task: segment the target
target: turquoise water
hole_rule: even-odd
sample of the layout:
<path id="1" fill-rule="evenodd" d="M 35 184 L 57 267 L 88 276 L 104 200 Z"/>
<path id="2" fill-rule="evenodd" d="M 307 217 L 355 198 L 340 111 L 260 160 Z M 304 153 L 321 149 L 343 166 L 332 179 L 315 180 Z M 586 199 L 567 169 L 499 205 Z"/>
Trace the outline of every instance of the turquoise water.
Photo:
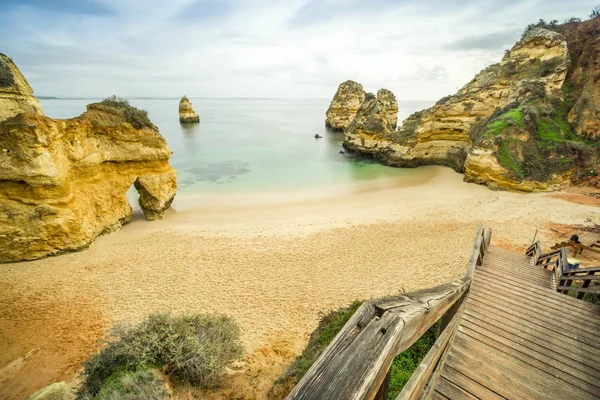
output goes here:
<path id="1" fill-rule="evenodd" d="M 151 119 L 158 127 L 173 151 L 171 163 L 178 171 L 179 192 L 250 192 L 283 191 L 340 185 L 389 177 L 414 177 L 422 172 L 417 169 L 402 169 L 386 167 L 372 161 L 338 153 L 342 148 L 343 134 L 328 131 L 324 126 L 325 112 L 329 104 L 327 99 L 295 100 L 253 99 L 211 99 L 191 98 L 195 110 L 200 116 L 200 124 L 181 125 L 178 120 L 178 99 L 129 99 L 132 105 L 147 110 Z M 86 104 L 100 99 L 41 99 L 41 104 L 47 116 L 55 118 L 72 118 L 84 112 Z M 430 106 L 429 102 L 400 102 L 399 120 L 414 112 Z M 323 139 L 314 139 L 315 134 L 321 135 Z"/>

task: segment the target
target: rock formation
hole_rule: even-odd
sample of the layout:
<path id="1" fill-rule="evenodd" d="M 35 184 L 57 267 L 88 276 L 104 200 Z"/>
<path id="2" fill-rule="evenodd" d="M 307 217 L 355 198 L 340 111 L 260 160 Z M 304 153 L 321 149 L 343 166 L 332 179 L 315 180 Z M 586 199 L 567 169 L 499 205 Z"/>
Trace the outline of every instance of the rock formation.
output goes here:
<path id="1" fill-rule="evenodd" d="M 181 123 L 199 123 L 199 117 L 197 113 L 193 110 L 192 105 L 188 98 L 185 96 L 183 96 L 179 104 L 179 119 Z"/>
<path id="2" fill-rule="evenodd" d="M 177 189 L 176 172 L 168 163 L 172 152 L 158 130 L 149 120 L 146 113 L 131 106 L 125 101 L 113 98 L 87 106 L 87 111 L 77 118 L 65 120 L 56 120 L 35 112 L 24 112 L 0 122 L 0 262 L 30 260 L 85 248 L 100 234 L 118 229 L 132 218 L 132 211 L 126 196 L 127 190 L 134 184 L 140 194 L 140 205 L 148 220 L 160 219 L 173 200 Z M 26 105 L 31 104 L 30 99 L 26 99 Z"/>
<path id="3" fill-rule="evenodd" d="M 24 77 L 10 58 L 0 53 L 0 121 L 16 115 L 22 112 L 30 112 L 44 115 L 38 100 L 33 95 L 33 91 Z"/>
<path id="4" fill-rule="evenodd" d="M 355 116 L 345 130 L 345 136 L 349 142 L 351 137 L 364 139 L 366 141 L 372 138 L 390 138 L 394 135 L 397 123 L 398 105 L 395 97 L 391 91 L 384 89 L 380 89 L 376 96 L 371 93 L 367 93 L 363 102 L 357 112 Z"/>
<path id="5" fill-rule="evenodd" d="M 591 141 L 598 136 L 599 123 L 600 87 L 598 62 L 600 50 L 596 39 L 600 34 L 600 18 L 580 23 L 575 22 L 556 26 L 536 27 L 527 31 L 499 63 L 487 67 L 454 95 L 441 99 L 433 107 L 409 116 L 395 132 L 385 129 L 350 129 L 354 122 L 346 129 L 344 146 L 360 153 L 369 154 L 389 165 L 407 167 L 432 164 L 449 166 L 465 174 L 465 180 L 485 184 L 491 187 L 529 191 L 550 189 L 597 175 L 598 159 L 598 147 Z"/>
<path id="6" fill-rule="evenodd" d="M 366 94 L 361 84 L 349 80 L 340 84 L 336 92 L 326 113 L 326 126 L 333 130 L 342 131 L 348 126 L 354 117 L 365 98 Z"/>

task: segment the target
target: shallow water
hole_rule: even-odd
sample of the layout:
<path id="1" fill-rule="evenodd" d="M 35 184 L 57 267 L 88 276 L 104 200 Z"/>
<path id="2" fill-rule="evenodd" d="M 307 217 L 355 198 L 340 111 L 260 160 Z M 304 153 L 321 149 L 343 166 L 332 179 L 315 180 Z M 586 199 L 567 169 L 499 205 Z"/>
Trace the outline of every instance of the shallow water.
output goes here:
<path id="1" fill-rule="evenodd" d="M 129 99 L 132 105 L 147 110 L 152 121 L 157 125 L 173 151 L 171 163 L 178 171 L 179 193 L 215 193 L 230 192 L 255 193 L 315 189 L 338 186 L 390 177 L 406 177 L 412 180 L 427 172 L 420 169 L 402 169 L 386 167 L 372 161 L 341 154 L 343 134 L 328 131 L 324 125 L 325 114 L 330 100 L 322 99 L 296 100 L 270 99 L 217 99 L 191 98 L 195 110 L 200 116 L 200 124 L 180 124 L 178 120 L 178 99 Z M 72 118 L 84 112 L 86 104 L 100 99 L 42 99 L 41 104 L 47 116 L 55 118 Z M 429 102 L 399 102 L 399 120 L 403 119 L 412 113 L 430 106 Z M 323 139 L 314 139 L 315 134 L 321 135 Z"/>

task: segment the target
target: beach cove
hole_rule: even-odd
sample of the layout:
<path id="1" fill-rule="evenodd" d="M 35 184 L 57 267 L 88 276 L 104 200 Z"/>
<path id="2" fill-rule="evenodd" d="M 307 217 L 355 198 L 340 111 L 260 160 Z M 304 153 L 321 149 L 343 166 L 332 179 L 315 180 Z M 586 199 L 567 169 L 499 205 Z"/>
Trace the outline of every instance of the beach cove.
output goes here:
<path id="1" fill-rule="evenodd" d="M 530 244 L 536 228 L 543 244 L 557 241 L 556 225 L 585 225 L 598 218 L 598 200 L 588 194 L 597 190 L 572 188 L 566 193 L 528 194 L 492 191 L 482 186 L 462 182 L 462 176 L 443 166 L 418 168 L 423 177 L 417 182 L 408 182 L 403 178 L 384 178 L 320 191 L 232 194 L 213 193 L 180 195 L 163 221 L 146 222 L 138 215 L 118 232 L 101 237 L 86 251 L 29 262 L 2 265 L 0 272 L 1 335 L 4 351 L 0 360 L 0 398 L 20 398 L 52 382 L 74 380 L 83 360 L 93 353 L 115 322 L 138 322 L 151 311 L 170 311 L 175 313 L 216 312 L 231 316 L 241 325 L 245 359 L 228 372 L 236 378 L 214 395 L 263 399 L 273 383 L 305 345 L 322 312 L 344 306 L 354 300 L 375 298 L 432 286 L 449 281 L 463 274 L 478 223 L 493 228 L 496 244 L 513 249 L 523 249 Z"/>

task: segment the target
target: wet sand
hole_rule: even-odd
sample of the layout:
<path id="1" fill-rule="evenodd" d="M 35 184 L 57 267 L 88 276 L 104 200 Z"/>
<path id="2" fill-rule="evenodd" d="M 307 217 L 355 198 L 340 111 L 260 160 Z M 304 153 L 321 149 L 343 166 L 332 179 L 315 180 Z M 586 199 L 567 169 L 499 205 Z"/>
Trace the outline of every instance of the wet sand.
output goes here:
<path id="1" fill-rule="evenodd" d="M 478 185 L 462 183 L 462 176 L 446 168 L 431 167 L 424 182 L 406 184 L 396 178 L 312 193 L 302 192 L 280 194 L 180 196 L 164 221 L 148 222 L 138 218 L 118 232 L 101 238 L 86 251 L 31 262 L 0 265 L 0 398 L 19 399 L 52 382 L 74 379 L 79 366 L 115 322 L 137 322 L 151 311 L 170 311 L 175 313 L 216 312 L 230 315 L 241 325 L 246 358 L 232 373 L 231 385 L 214 396 L 243 396 L 247 399 L 263 398 L 271 383 L 306 343 L 322 312 L 343 306 L 356 299 L 376 298 L 447 282 L 463 274 L 477 227 L 480 222 L 494 230 L 492 243 L 518 249 L 528 247 L 536 228 L 540 228 L 538 236 L 548 248 L 556 240 L 549 224 L 584 225 L 600 221 L 598 202 L 574 202 L 553 194 L 527 194 L 492 191 Z"/>

